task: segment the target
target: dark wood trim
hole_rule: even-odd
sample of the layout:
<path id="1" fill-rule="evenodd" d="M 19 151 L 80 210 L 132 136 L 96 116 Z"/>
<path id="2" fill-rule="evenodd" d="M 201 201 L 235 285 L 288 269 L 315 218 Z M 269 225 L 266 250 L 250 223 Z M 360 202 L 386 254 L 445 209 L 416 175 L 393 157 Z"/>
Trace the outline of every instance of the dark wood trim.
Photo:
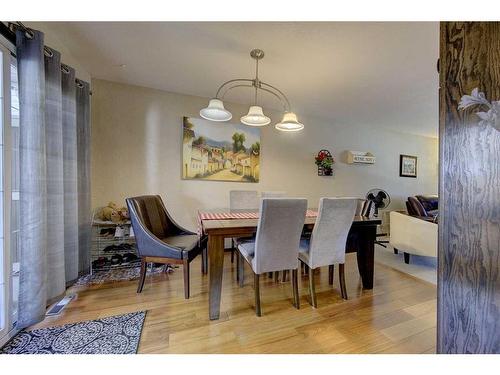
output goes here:
<path id="1" fill-rule="evenodd" d="M 500 132 L 490 125 L 480 123 L 476 111 L 486 109 L 474 107 L 464 110 L 458 108 L 462 96 L 471 94 L 473 89 L 478 88 L 490 102 L 500 100 L 500 22 L 441 22 L 440 27 L 440 154 L 438 277 L 438 300 L 437 353 L 500 353 L 500 229 L 499 209 L 500 185 L 499 161 L 500 149 Z"/>

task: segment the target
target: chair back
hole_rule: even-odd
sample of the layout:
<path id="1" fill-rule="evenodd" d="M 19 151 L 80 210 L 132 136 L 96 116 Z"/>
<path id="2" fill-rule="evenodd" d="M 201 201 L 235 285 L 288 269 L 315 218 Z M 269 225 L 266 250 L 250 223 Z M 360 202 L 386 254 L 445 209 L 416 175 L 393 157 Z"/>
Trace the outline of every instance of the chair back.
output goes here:
<path id="1" fill-rule="evenodd" d="M 250 209 L 255 210 L 259 208 L 259 202 L 258 191 L 230 190 L 230 210 L 241 210 Z"/>
<path id="2" fill-rule="evenodd" d="M 159 239 L 180 234 L 182 231 L 172 219 L 169 215 L 159 195 L 147 195 L 128 198 L 126 200 L 133 229 L 139 255 L 151 255 L 145 253 L 148 245 L 152 239 Z"/>
<path id="3" fill-rule="evenodd" d="M 313 268 L 340 263 L 344 263 L 346 247 L 347 237 L 352 224 L 357 206 L 357 199 L 351 198 L 321 198 L 320 201 L 318 215 L 311 235 L 309 251 L 309 258 L 310 264 Z"/>
<path id="4" fill-rule="evenodd" d="M 365 207 L 365 206 L 368 202 L 369 201 L 363 198 L 357 198 L 357 205 L 356 209 L 355 216 L 363 216 L 363 211 Z"/>
<path id="5" fill-rule="evenodd" d="M 363 216 L 364 217 L 369 218 L 373 217 L 375 209 L 374 203 L 372 201 L 365 199 L 362 206 L 361 211 L 359 216 Z"/>
<path id="6" fill-rule="evenodd" d="M 261 193 L 261 198 L 280 198 L 288 196 L 286 191 L 265 191 Z"/>
<path id="7" fill-rule="evenodd" d="M 307 206 L 307 200 L 298 198 L 263 198 L 261 202 L 260 215 L 257 230 L 255 243 L 254 266 L 254 272 L 258 274 L 282 270 L 296 269 L 298 265 L 298 253 L 301 233 L 304 225 Z"/>

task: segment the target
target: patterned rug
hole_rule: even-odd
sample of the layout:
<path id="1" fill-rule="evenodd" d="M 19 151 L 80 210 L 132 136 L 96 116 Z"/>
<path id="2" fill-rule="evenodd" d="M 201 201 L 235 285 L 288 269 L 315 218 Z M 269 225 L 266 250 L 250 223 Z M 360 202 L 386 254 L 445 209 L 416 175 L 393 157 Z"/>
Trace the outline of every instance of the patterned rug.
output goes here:
<path id="1" fill-rule="evenodd" d="M 146 314 L 145 311 L 137 312 L 100 319 L 29 331 L 21 331 L 0 350 L 0 354 L 136 354 Z"/>
<path id="2" fill-rule="evenodd" d="M 105 283 L 108 282 L 129 281 L 130 280 L 138 279 L 140 274 L 140 266 L 136 267 L 120 269 L 115 269 L 104 271 L 96 271 L 91 275 L 89 274 L 81 276 L 75 283 L 74 285 L 79 286 L 87 286 Z M 160 273 L 165 270 L 165 266 L 161 265 L 163 266 L 153 267 L 152 270 L 148 267 L 147 275 Z M 166 272 L 173 272 L 173 267 L 168 267 Z"/>

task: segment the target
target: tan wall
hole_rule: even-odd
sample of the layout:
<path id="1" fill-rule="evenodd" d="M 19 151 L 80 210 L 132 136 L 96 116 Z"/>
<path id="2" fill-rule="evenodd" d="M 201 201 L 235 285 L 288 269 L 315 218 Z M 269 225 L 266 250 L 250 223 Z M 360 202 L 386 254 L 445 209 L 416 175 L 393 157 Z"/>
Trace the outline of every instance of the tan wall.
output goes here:
<path id="1" fill-rule="evenodd" d="M 377 187 L 387 190 L 393 199 L 390 209 L 402 209 L 407 196 L 421 193 L 437 194 L 438 143 L 436 139 L 372 128 L 367 124 L 339 124 L 314 118 L 299 117 L 305 125 L 305 129 L 298 133 L 282 133 L 269 126 L 262 129 L 260 177 L 260 183 L 241 183 L 181 180 L 182 116 L 198 116 L 199 109 L 207 105 L 207 98 L 182 95 L 146 88 L 93 79 L 92 84 L 92 207 L 100 206 L 112 200 L 122 204 L 125 197 L 135 195 L 159 193 L 174 217 L 182 224 L 193 229 L 197 227 L 195 217 L 197 208 L 227 207 L 229 191 L 233 189 L 286 190 L 291 196 L 308 197 L 310 206 L 316 206 L 319 197 L 337 195 L 364 196 L 369 189 Z M 314 155 L 322 148 L 330 149 L 336 160 L 333 177 L 319 177 L 314 162 Z M 399 177 L 399 154 L 418 155 L 418 179 Z M 377 158 L 376 165 L 349 165 L 344 162 L 346 150 L 371 151 Z M 239 105 L 227 105 L 235 122 L 245 113 L 248 107 Z M 274 123 L 278 121 L 278 116 L 271 114 Z M 221 123 L 215 126 L 225 126 Z"/>

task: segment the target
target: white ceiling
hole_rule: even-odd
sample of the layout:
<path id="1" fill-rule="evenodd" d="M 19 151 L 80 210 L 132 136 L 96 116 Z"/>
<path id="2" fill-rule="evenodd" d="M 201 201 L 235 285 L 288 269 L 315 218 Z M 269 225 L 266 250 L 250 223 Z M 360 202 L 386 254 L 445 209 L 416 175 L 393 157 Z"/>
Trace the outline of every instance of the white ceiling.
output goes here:
<path id="1" fill-rule="evenodd" d="M 299 116 L 314 116 L 332 123 L 381 127 L 435 137 L 438 131 L 438 75 L 436 69 L 439 46 L 439 24 L 434 22 L 413 23 L 289 22 L 284 23 L 244 22 L 224 23 L 220 22 L 148 23 L 120 22 L 50 23 L 50 29 L 58 32 L 58 36 L 72 54 L 93 77 L 211 98 L 222 81 L 234 78 L 254 78 L 254 61 L 248 56 L 252 48 L 262 48 L 266 55 L 260 66 L 260 79 L 279 87 L 287 94 L 294 110 Z M 252 92 L 247 89 L 238 89 L 229 94 L 228 101 L 251 104 Z M 267 96 L 264 100 L 264 107 L 281 109 L 275 98 Z M 118 66 L 126 63 L 125 69 Z"/>

